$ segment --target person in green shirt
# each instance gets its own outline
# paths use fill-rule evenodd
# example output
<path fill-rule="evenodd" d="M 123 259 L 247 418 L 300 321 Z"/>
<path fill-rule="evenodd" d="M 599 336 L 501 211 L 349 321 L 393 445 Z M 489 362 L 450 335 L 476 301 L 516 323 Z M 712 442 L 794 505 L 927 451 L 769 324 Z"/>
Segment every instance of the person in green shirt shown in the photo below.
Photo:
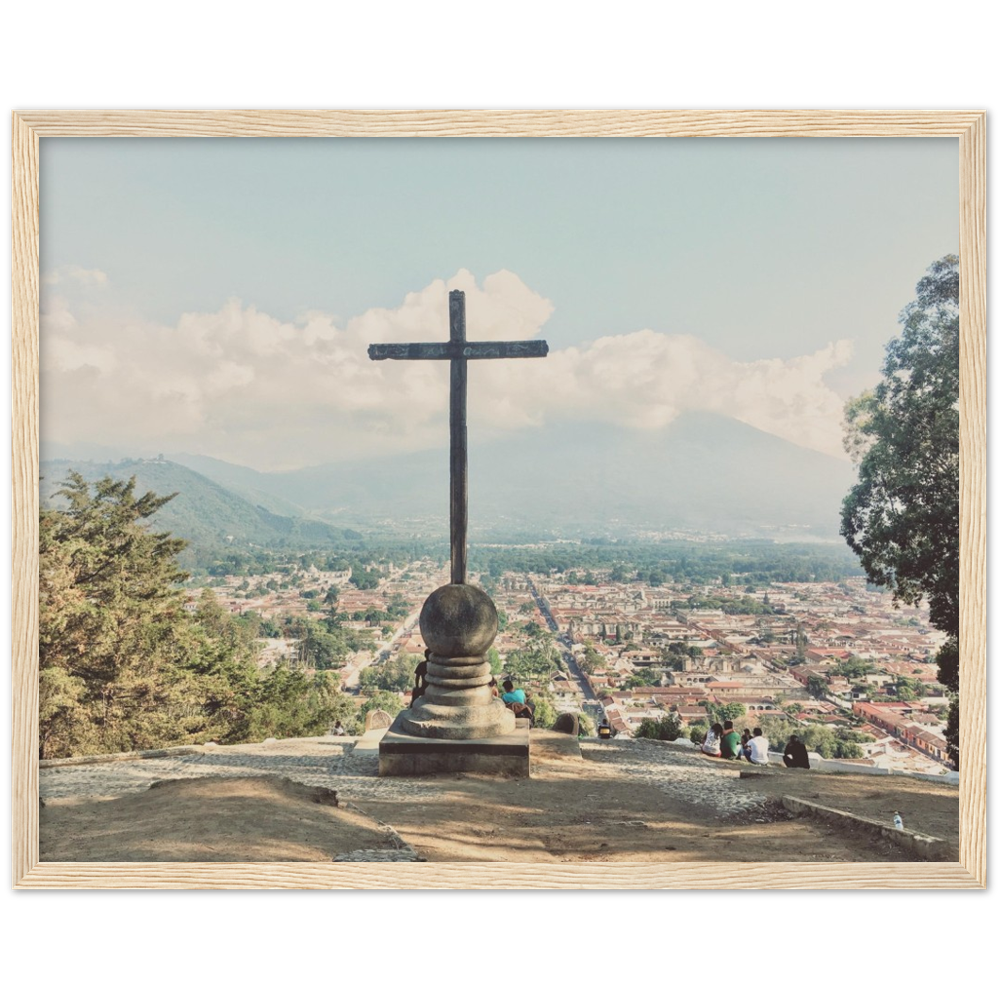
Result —
<path fill-rule="evenodd" d="M 724 723 L 723 734 L 721 740 L 721 755 L 723 759 L 736 759 L 740 748 L 740 739 L 739 734 L 735 731 L 732 721 L 728 720 Z"/>

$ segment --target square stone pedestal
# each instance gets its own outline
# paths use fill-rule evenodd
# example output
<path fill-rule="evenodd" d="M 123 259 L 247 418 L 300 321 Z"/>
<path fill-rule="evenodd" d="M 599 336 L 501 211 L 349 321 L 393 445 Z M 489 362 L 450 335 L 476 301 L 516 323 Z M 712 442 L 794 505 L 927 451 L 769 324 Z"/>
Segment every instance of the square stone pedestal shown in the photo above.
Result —
<path fill-rule="evenodd" d="M 529 777 L 529 728 L 519 726 L 509 735 L 485 739 L 461 740 L 432 739 L 410 735 L 402 730 L 398 716 L 379 743 L 379 776 L 384 777 L 413 776 L 456 772 L 523 777 Z"/>

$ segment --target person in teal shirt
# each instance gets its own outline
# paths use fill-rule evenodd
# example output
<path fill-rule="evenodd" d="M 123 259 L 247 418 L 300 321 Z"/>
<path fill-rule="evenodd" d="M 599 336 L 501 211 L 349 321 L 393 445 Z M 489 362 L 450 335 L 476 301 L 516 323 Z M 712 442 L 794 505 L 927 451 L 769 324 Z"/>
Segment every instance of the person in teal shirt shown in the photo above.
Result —
<path fill-rule="evenodd" d="M 524 691 L 519 688 L 515 689 L 512 681 L 509 679 L 503 682 L 504 693 L 501 697 L 505 704 L 517 703 L 523 705 L 526 699 Z"/>

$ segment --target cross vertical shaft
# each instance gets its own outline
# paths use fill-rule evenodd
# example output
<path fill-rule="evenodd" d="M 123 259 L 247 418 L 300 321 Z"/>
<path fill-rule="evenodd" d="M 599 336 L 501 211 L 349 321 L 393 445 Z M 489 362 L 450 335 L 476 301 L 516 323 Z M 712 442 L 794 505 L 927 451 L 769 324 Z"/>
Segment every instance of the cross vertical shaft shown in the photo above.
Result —
<path fill-rule="evenodd" d="M 449 294 L 449 341 L 442 343 L 401 343 L 369 345 L 368 353 L 371 360 L 450 360 L 450 488 L 451 584 L 465 584 L 467 573 L 468 483 L 467 384 L 467 365 L 469 360 L 546 357 L 549 348 L 545 341 L 466 341 L 465 292 L 453 289 Z"/>
<path fill-rule="evenodd" d="M 449 293 L 450 325 L 450 341 L 455 351 L 450 362 L 450 501 L 451 551 L 451 583 L 466 583 L 467 563 L 468 489 L 467 403 L 467 359 L 462 353 L 466 341 L 465 296 L 463 291 L 454 290 Z"/>

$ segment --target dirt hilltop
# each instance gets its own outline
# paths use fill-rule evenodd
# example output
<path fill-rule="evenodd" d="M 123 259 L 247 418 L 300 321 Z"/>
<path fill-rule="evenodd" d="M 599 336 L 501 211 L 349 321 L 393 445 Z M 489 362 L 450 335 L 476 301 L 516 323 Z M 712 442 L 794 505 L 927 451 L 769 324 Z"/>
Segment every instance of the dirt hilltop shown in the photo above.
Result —
<path fill-rule="evenodd" d="M 740 768 L 649 740 L 583 741 L 578 745 L 548 733 L 533 733 L 531 779 L 457 775 L 379 780 L 376 754 L 355 751 L 354 741 L 318 738 L 212 750 L 164 760 L 125 761 L 44 769 L 41 773 L 40 855 L 42 861 L 327 861 L 357 852 L 352 859 L 388 860 L 395 851 L 399 860 L 540 862 L 625 861 L 833 862 L 916 861 L 915 856 L 884 838 L 815 819 L 793 818 L 776 802 L 789 795 L 886 824 L 898 809 L 910 830 L 947 841 L 949 856 L 958 857 L 958 792 L 956 787 L 904 777 L 788 771 L 779 767 L 754 781 L 740 779 Z"/>

